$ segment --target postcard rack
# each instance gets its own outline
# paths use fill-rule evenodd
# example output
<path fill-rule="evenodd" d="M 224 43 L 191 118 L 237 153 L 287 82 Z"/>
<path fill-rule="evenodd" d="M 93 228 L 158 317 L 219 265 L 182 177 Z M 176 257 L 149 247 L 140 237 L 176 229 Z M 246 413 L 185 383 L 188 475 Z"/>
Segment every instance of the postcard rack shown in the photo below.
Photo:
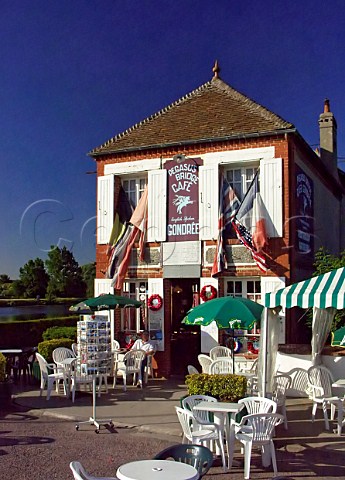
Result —
<path fill-rule="evenodd" d="M 112 363 L 111 345 L 110 322 L 107 316 L 99 315 L 81 315 L 77 325 L 77 352 L 78 356 L 77 369 L 77 374 L 81 376 L 92 376 L 92 416 L 86 421 L 76 423 L 76 430 L 79 430 L 79 425 L 83 423 L 93 424 L 96 427 L 95 432 L 99 434 L 100 426 L 108 424 L 112 429 L 113 425 L 112 419 L 97 419 L 96 414 L 96 384 L 98 379 L 98 388 L 101 389 L 103 381 L 107 389 L 107 377 L 111 372 L 111 361 Z"/>

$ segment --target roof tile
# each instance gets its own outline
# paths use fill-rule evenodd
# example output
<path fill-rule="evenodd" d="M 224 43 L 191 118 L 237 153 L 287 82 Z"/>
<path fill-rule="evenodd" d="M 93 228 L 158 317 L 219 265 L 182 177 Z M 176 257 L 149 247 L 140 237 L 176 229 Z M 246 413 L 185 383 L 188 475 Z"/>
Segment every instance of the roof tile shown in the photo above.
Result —
<path fill-rule="evenodd" d="M 277 115 L 234 89 L 219 78 L 214 78 L 158 112 L 110 139 L 102 145 L 92 150 L 88 155 L 95 156 L 130 150 L 191 143 L 213 140 L 221 140 L 232 137 L 256 134 L 260 135 L 281 132 L 295 127 Z"/>

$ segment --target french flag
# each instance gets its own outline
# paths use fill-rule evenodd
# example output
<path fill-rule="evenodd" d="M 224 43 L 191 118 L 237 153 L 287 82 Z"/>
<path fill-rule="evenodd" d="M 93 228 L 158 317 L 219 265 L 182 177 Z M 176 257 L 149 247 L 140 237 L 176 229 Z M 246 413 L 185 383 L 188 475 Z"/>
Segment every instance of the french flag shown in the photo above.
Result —
<path fill-rule="evenodd" d="M 263 250 L 268 243 L 267 238 L 265 216 L 264 211 L 264 207 L 260 193 L 258 171 L 257 172 L 232 222 L 235 231 L 238 238 L 241 242 L 251 253 L 254 260 L 261 271 L 267 271 L 268 269 L 267 260 Z"/>

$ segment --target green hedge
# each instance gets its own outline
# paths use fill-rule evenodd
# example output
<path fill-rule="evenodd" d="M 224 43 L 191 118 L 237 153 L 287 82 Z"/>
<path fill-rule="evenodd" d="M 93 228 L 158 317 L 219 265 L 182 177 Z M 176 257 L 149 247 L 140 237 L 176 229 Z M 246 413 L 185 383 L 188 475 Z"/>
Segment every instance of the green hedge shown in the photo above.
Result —
<path fill-rule="evenodd" d="M 46 341 L 54 339 L 67 338 L 73 340 L 73 342 L 75 342 L 77 337 L 77 327 L 71 326 L 72 327 L 62 326 L 55 326 L 47 329 L 42 335 L 43 340 Z"/>
<path fill-rule="evenodd" d="M 236 402 L 240 399 L 245 397 L 247 389 L 247 380 L 244 376 L 229 374 L 193 374 L 188 376 L 187 374 L 185 382 L 187 386 L 189 395 L 207 395 L 212 396 L 221 401 Z"/>
<path fill-rule="evenodd" d="M 6 358 L 0 351 L 0 382 L 4 382 L 6 379 Z"/>
<path fill-rule="evenodd" d="M 61 327 L 68 326 L 76 326 L 79 316 L 77 315 L 72 315 L 74 316 L 50 318 L 33 320 L 27 320 L 0 324 L 0 347 L 5 348 L 20 348 L 37 346 L 42 339 L 43 332 L 44 332 L 50 327 L 57 326 Z"/>
<path fill-rule="evenodd" d="M 52 356 L 53 351 L 58 347 L 62 347 L 71 348 L 71 346 L 73 342 L 71 339 L 65 338 L 59 338 L 61 339 L 56 339 L 40 342 L 38 345 L 38 352 L 46 359 L 49 364 L 53 361 Z"/>

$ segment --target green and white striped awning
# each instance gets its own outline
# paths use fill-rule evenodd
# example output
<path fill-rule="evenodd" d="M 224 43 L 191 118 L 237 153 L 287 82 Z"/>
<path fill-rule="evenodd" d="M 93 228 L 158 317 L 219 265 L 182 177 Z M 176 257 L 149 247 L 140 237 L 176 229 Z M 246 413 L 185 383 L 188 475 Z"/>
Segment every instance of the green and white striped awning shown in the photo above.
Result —
<path fill-rule="evenodd" d="M 324 308 L 333 307 L 339 309 L 345 308 L 345 268 L 340 268 L 325 274 L 302 281 L 281 289 L 275 292 L 266 293 L 264 299 L 264 306 L 272 308 L 278 306 L 289 308 L 296 306 L 303 308 L 315 307 Z"/>

